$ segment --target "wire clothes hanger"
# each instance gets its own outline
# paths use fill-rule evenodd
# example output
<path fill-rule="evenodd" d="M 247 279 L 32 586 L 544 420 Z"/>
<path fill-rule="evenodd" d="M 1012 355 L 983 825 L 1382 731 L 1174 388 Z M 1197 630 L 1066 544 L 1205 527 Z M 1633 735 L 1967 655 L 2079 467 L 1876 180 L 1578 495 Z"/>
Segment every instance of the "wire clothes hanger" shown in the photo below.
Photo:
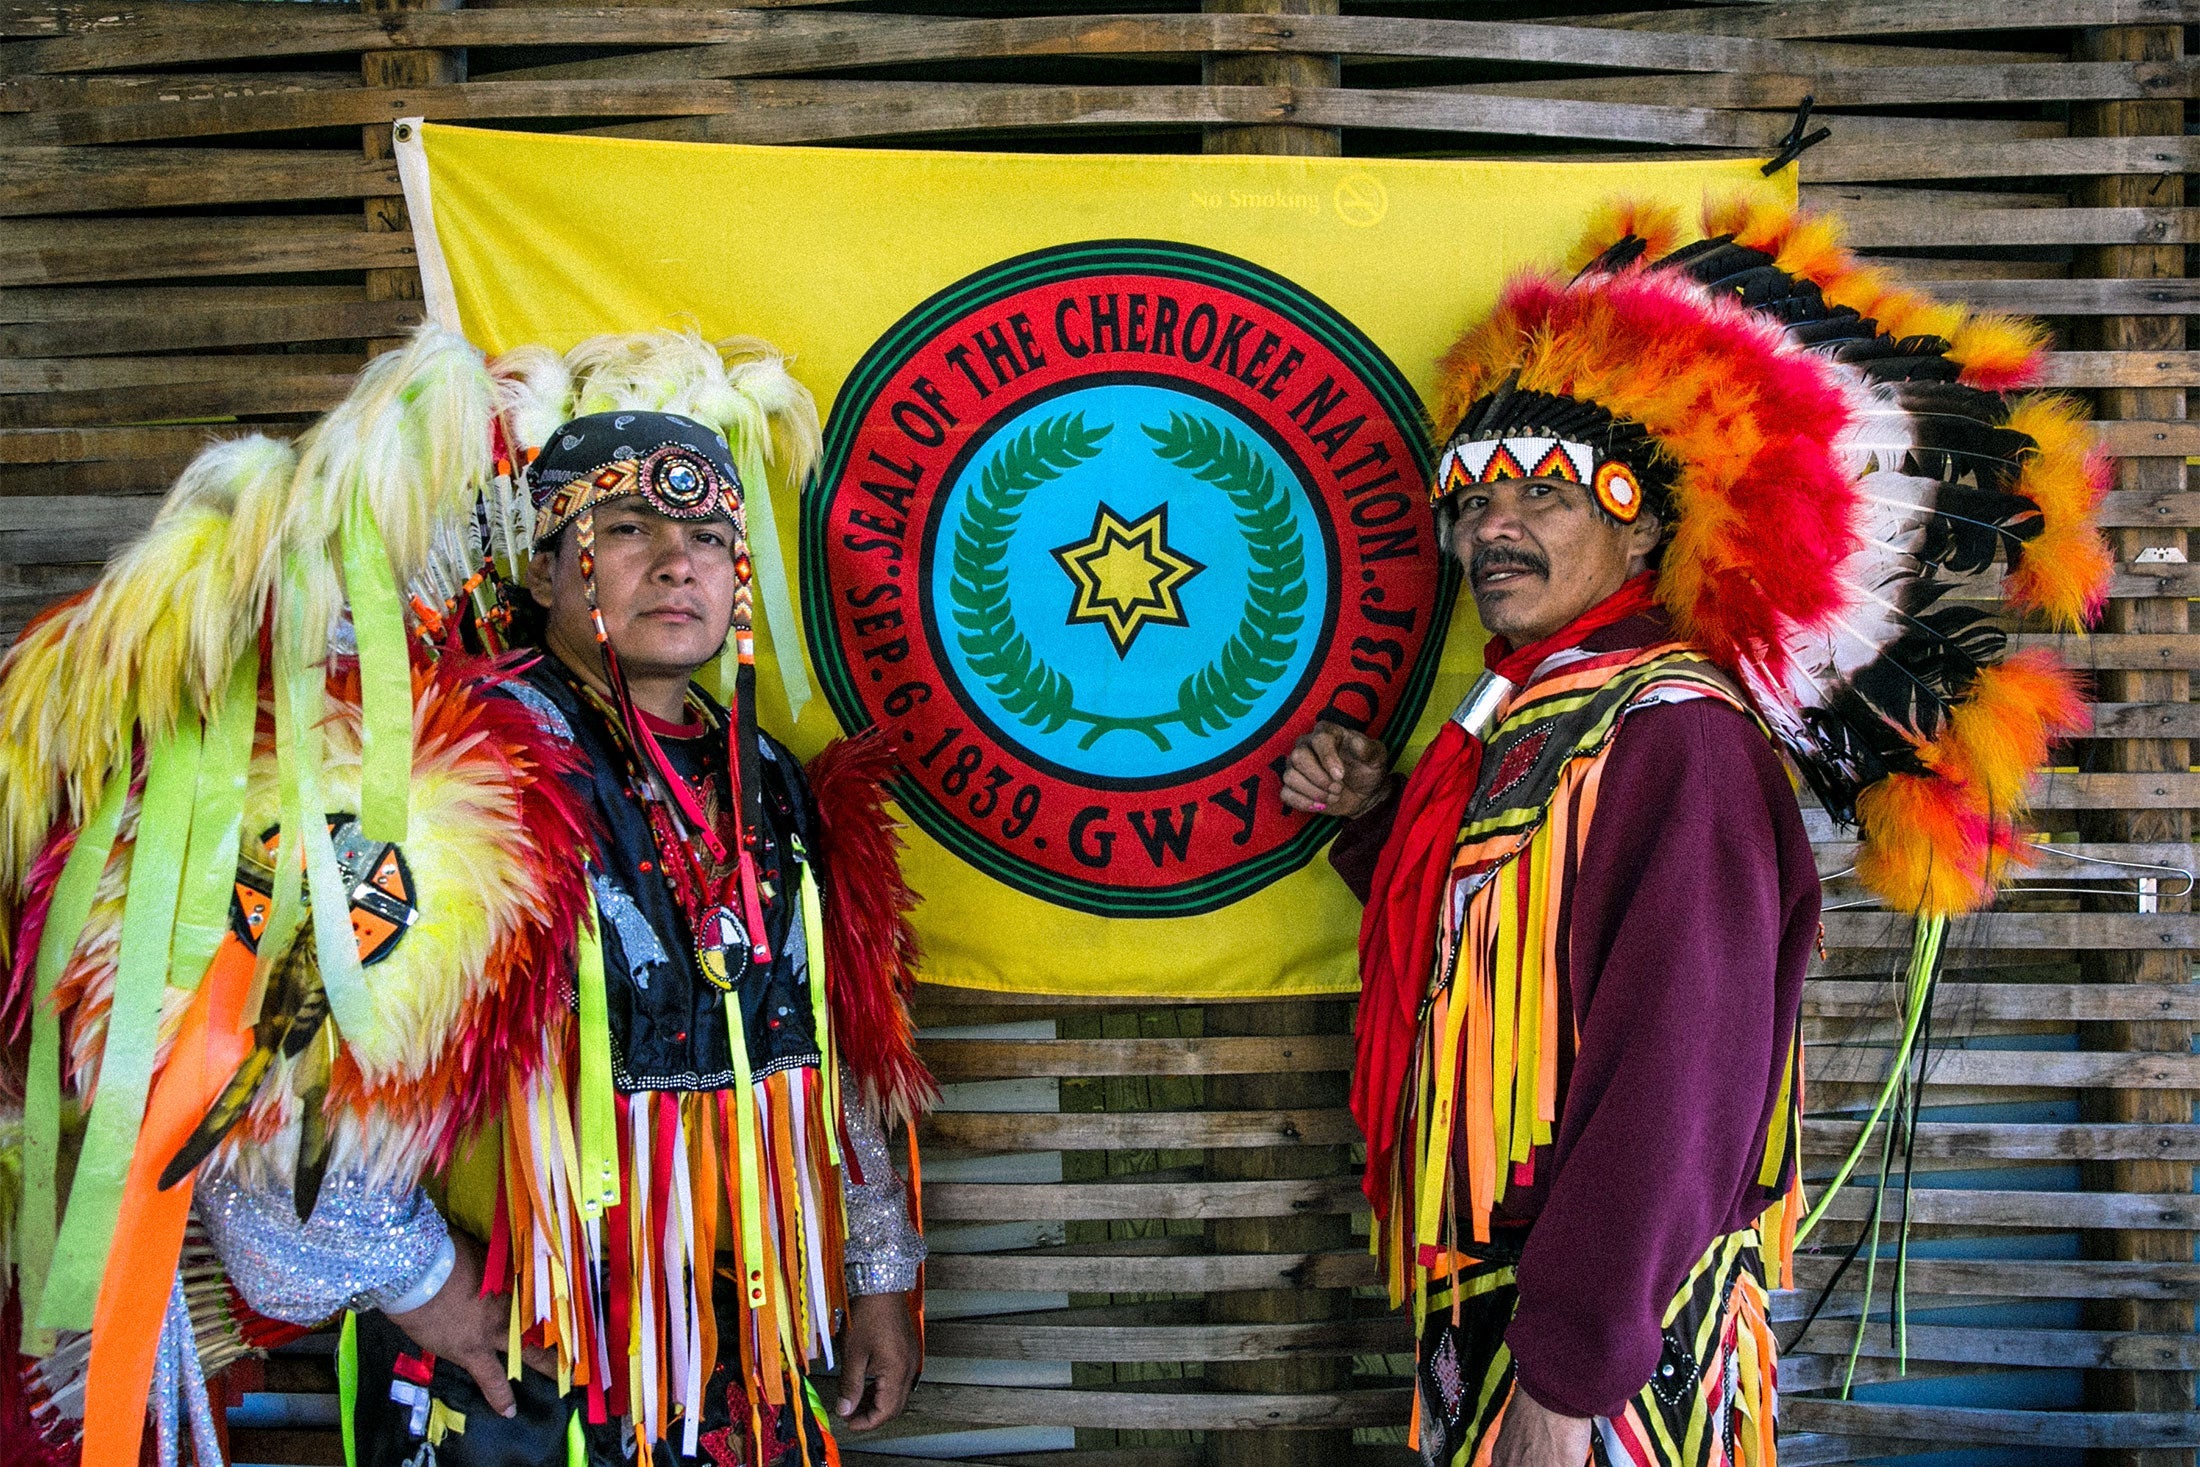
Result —
<path fill-rule="evenodd" d="M 2070 862 L 2128 874 L 2138 884 L 2132 895 L 2140 913 L 2155 911 L 2161 898 L 2176 899 L 2190 895 L 2200 883 L 2200 876 L 2190 867 L 2090 856 L 2071 849 L 2044 842 L 2030 842 L 2026 849 L 2033 859 L 2050 856 Z M 2098 886 L 2063 886 L 2014 883 L 2004 889 L 2015 894 L 2040 895 L 2048 894 L 2094 896 L 2125 894 L 2105 892 Z M 1828 912 L 1866 909 L 1877 905 L 1876 899 L 1865 898 L 1826 905 L 1821 909 Z M 1822 886 L 1854 874 L 1854 864 L 1821 877 Z M 2165 877 L 2182 879 L 2183 885 L 2174 891 L 2159 891 L 2160 879 Z"/>

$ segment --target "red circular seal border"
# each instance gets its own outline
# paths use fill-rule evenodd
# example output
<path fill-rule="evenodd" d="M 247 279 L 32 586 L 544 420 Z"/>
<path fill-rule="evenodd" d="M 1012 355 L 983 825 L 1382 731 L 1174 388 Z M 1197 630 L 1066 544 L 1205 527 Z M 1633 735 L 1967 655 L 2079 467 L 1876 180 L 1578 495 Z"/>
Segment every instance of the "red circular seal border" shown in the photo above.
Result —
<path fill-rule="evenodd" d="M 997 879 L 1040 898 L 1103 916 L 1180 916 L 1225 906 L 1306 863 L 1333 831 L 1333 823 L 1289 812 L 1277 797 L 1281 765 L 1294 741 L 1323 716 L 1384 738 L 1410 727 L 1424 704 L 1456 585 L 1427 508 L 1428 436 L 1418 402 L 1380 350 L 1323 303 L 1281 277 L 1224 254 L 1160 242 L 1118 240 L 1038 252 L 976 273 L 920 305 L 877 342 L 845 383 L 828 428 L 825 466 L 804 507 L 803 588 L 809 644 L 828 698 L 845 728 L 884 726 L 904 757 L 897 798 L 926 832 Z M 1291 704 L 1215 758 L 1183 772 L 1126 781 L 1076 775 L 1012 745 L 960 691 L 926 599 L 942 500 L 994 429 L 1045 397 L 1124 378 L 1178 385 L 1258 425 L 1287 461 L 1306 468 L 1301 484 L 1322 526 L 1332 590 L 1313 659 Z"/>

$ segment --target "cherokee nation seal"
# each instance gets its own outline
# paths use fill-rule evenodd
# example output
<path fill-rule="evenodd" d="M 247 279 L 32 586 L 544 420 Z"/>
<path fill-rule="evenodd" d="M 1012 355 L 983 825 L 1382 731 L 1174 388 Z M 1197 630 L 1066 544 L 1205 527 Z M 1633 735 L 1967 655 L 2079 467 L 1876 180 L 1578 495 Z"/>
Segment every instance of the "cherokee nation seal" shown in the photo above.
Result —
<path fill-rule="evenodd" d="M 1349 321 L 1288 279 L 1224 253 L 1156 241 L 1106 241 L 1046 249 L 977 271 L 918 306 L 879 339 L 852 371 L 833 409 L 818 488 L 804 502 L 802 585 L 810 648 L 828 698 L 845 728 L 882 725 L 901 753 L 900 804 L 929 836 L 1010 887 L 1071 908 L 1111 916 L 1183 917 L 1234 902 L 1308 862 L 1334 829 L 1282 807 L 1279 772 L 1295 739 L 1321 717 L 1384 738 L 1410 728 L 1427 695 L 1453 590 L 1423 491 L 1431 470 L 1421 407 L 1395 367 Z"/>

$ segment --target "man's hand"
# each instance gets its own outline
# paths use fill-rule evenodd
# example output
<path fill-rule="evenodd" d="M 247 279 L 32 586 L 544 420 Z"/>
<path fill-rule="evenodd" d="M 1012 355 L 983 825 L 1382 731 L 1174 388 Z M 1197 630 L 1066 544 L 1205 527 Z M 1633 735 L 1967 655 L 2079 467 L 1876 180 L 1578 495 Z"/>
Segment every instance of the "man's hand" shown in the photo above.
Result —
<path fill-rule="evenodd" d="M 888 1422 L 903 1410 L 918 1372 L 918 1351 L 913 1323 L 903 1293 L 860 1295 L 850 1299 L 841 1347 L 839 1399 L 835 1410 L 851 1430 L 866 1431 Z"/>
<path fill-rule="evenodd" d="M 1282 799 L 1295 810 L 1350 819 L 1379 803 L 1389 784 L 1389 754 L 1378 741 L 1332 723 L 1321 722 L 1295 743 L 1282 779 Z"/>
<path fill-rule="evenodd" d="M 483 1254 L 473 1240 L 453 1231 L 455 1263 L 440 1292 L 418 1309 L 388 1316 L 420 1350 L 449 1360 L 467 1372 L 491 1408 L 506 1418 L 515 1416 L 516 1407 L 502 1353 L 507 1343 L 510 1302 L 507 1293 L 482 1297 Z M 524 1364 L 554 1378 L 557 1368 L 553 1354 L 539 1346 L 523 1346 Z"/>
<path fill-rule="evenodd" d="M 1516 1384 L 1508 1401 L 1492 1458 L 1492 1467 L 1581 1467 L 1590 1459 L 1592 1419 L 1562 1415 L 1540 1405 Z"/>

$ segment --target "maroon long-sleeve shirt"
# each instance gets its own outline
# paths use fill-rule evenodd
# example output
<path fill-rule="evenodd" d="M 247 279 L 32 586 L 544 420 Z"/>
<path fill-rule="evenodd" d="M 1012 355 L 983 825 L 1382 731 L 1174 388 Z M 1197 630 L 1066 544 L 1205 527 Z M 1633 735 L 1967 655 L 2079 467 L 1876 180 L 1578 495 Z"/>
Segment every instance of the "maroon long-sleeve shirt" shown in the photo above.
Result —
<path fill-rule="evenodd" d="M 1579 1043 L 1561 1051 L 1555 1140 L 1536 1154 L 1534 1185 L 1509 1187 L 1495 1222 L 1522 1240 L 1516 1312 L 1507 1333 L 1522 1388 L 1545 1407 L 1573 1416 L 1614 1415 L 1647 1383 L 1660 1355 L 1662 1315 L 1689 1270 L 1715 1237 L 1750 1224 L 1777 1193 L 1755 1181 L 1800 1008 L 1802 982 L 1819 923 L 1819 884 L 1795 796 L 1779 757 L 1751 718 L 1713 699 L 1643 708 L 1627 717 L 1613 743 L 1573 895 L 1568 943 L 1559 952 L 1561 990 L 1572 1009 Z M 1363 899 L 1395 812 L 1394 798 L 1345 826 L 1332 850 L 1332 862 Z"/>

